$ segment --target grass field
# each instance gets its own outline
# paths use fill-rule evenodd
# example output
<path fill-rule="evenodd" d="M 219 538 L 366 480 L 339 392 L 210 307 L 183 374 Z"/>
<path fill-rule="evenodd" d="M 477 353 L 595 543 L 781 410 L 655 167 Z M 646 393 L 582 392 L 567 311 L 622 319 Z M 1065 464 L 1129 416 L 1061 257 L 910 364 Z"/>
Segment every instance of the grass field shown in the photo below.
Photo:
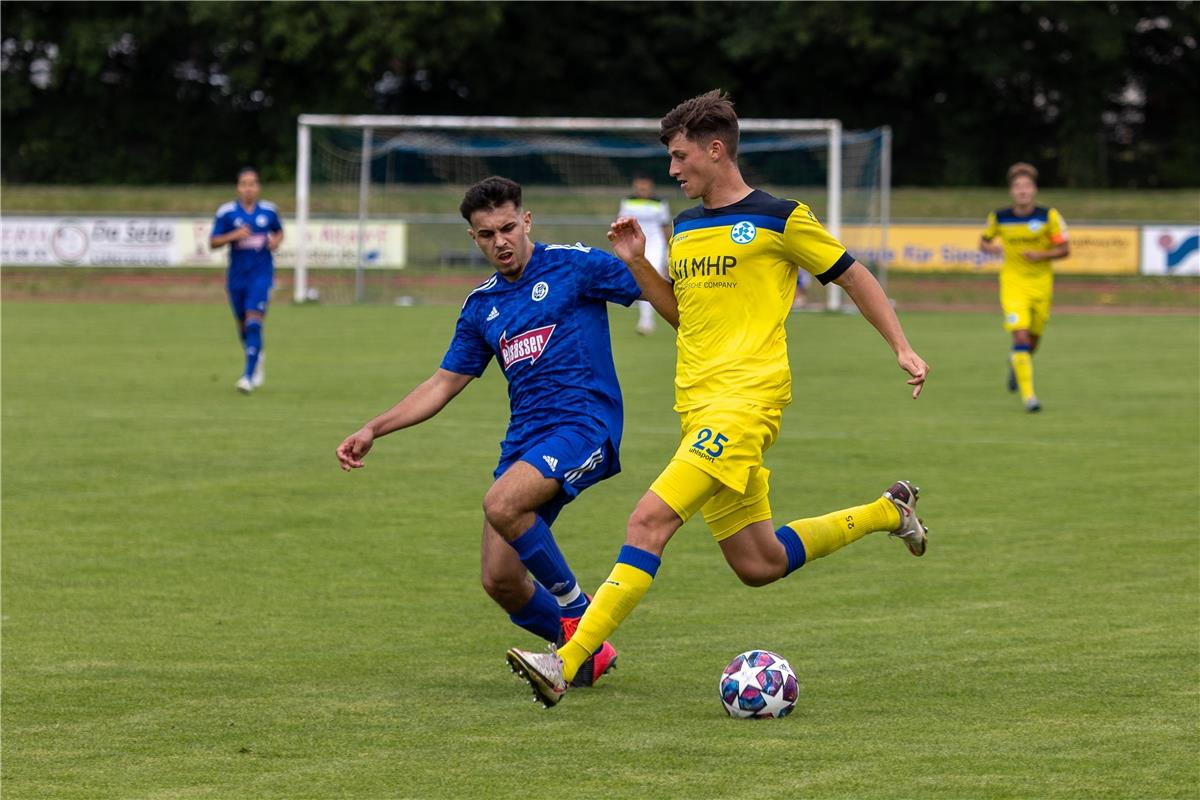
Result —
<path fill-rule="evenodd" d="M 119 214 L 156 213 L 206 216 L 234 196 L 232 179 L 228 185 L 106 186 L 3 185 L 0 189 L 0 207 L 6 213 L 96 213 Z M 1200 214 L 1200 188 L 1167 190 L 1073 189 L 1046 187 L 1039 194 L 1039 202 L 1061 208 L 1070 221 L 1195 222 Z M 981 222 L 989 211 L 1009 202 L 1004 186 L 990 187 L 895 187 L 891 196 L 891 215 L 894 220 L 967 220 Z M 540 215 L 612 215 L 623 189 L 549 189 L 530 187 L 525 192 L 525 205 Z M 462 186 L 434 186 L 403 190 L 375 188 L 369 207 L 387 214 L 422 213 L 455 215 L 462 193 Z M 357 186 L 315 187 L 313 196 L 313 214 L 357 214 Z M 295 206 L 295 185 L 289 183 L 263 185 L 263 197 L 276 202 L 284 214 L 292 214 Z M 819 186 L 798 189 L 799 197 L 818 209 L 824 206 L 823 191 Z M 680 197 L 668 188 L 665 174 L 660 182 L 667 196 Z M 681 209 L 686 204 L 680 198 L 677 203 Z"/>
<path fill-rule="evenodd" d="M 920 561 L 880 533 L 763 590 L 741 587 L 698 520 L 676 535 L 651 593 L 615 637 L 621 669 L 545 712 L 502 663 L 505 647 L 534 640 L 510 625 L 477 584 L 480 505 L 507 417 L 503 380 L 494 368 L 433 421 L 379 442 L 365 471 L 339 473 L 332 452 L 342 437 L 433 371 L 450 336 L 454 307 L 277 307 L 267 324 L 268 386 L 249 398 L 232 391 L 240 354 L 224 306 L 8 303 L 3 306 L 3 792 L 5 798 L 204 798 L 1194 798 L 1200 788 L 1200 586 L 1200 429 L 1200 347 L 1196 318 L 1056 316 L 1036 365 L 1044 414 L 1029 417 L 1002 388 L 1005 338 L 990 314 L 907 314 L 909 335 L 935 368 L 925 396 L 913 403 L 885 347 L 859 318 L 814 314 L 789 320 L 797 396 L 769 458 L 779 519 L 810 515 L 867 500 L 900 476 L 918 481 L 932 544 Z M 583 584 L 595 587 L 610 570 L 629 510 L 675 446 L 670 336 L 635 337 L 631 313 L 615 309 L 614 348 L 627 399 L 623 474 L 589 491 L 565 511 L 555 529 Z M 803 687 L 798 711 L 783 721 L 745 722 L 724 718 L 715 690 L 719 671 L 733 654 L 757 645 L 779 650 L 794 664 Z"/>

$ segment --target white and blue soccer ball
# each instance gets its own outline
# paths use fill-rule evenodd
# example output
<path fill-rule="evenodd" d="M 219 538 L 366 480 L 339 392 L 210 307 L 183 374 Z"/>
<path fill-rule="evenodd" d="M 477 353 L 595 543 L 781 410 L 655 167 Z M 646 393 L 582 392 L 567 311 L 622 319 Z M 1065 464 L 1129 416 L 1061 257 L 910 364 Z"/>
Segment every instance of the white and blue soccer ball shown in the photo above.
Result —
<path fill-rule="evenodd" d="M 719 685 L 719 692 L 724 709 L 731 717 L 761 719 L 783 717 L 792 711 L 798 698 L 799 690 L 797 678 L 788 661 L 774 652 L 759 649 L 747 651 L 736 656 L 723 671 Z"/>

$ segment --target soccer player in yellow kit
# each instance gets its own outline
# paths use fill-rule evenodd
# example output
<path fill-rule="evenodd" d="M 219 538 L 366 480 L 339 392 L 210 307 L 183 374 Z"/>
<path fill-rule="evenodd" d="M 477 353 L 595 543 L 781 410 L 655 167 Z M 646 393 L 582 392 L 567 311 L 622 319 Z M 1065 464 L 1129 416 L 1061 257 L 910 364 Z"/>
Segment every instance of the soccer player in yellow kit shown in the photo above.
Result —
<path fill-rule="evenodd" d="M 818 517 L 797 520 L 775 529 L 768 497 L 768 472 L 762 456 L 779 436 L 782 409 L 792 400 L 784 323 L 791 306 L 799 266 L 824 283 L 837 282 L 890 345 L 917 398 L 930 368 L 911 348 L 884 292 L 869 271 L 828 234 L 805 204 L 776 198 L 746 185 L 737 166 L 738 122 L 729 98 L 716 89 L 679 105 L 662 120 L 660 136 L 670 155 L 670 172 L 688 197 L 703 203 L 677 216 L 670 248 L 670 281 L 659 276 L 644 255 L 645 238 L 635 220 L 624 217 L 613 223 L 608 237 L 656 310 L 677 329 L 676 409 L 682 417 L 682 440 L 672 459 L 639 502 L 628 522 L 626 542 L 610 575 L 598 591 L 573 636 L 556 652 L 508 651 L 508 661 L 546 707 L 556 704 L 584 659 L 617 628 L 648 590 L 670 537 L 695 513 L 701 510 L 727 562 L 744 584 L 763 586 L 874 531 L 889 531 L 920 557 L 925 551 L 927 530 L 914 512 L 918 489 L 900 480 L 874 501 Z"/>
<path fill-rule="evenodd" d="M 1010 167 L 1007 174 L 1013 206 L 990 213 L 980 243 L 981 251 L 1004 257 L 1000 273 L 1000 299 L 1004 316 L 1004 326 L 1013 336 L 1008 385 L 1010 392 L 1019 390 L 1026 412 L 1037 412 L 1042 409 L 1034 391 L 1032 356 L 1036 350 L 1050 315 L 1053 287 L 1052 261 L 1069 256 L 1067 227 L 1058 210 L 1035 205 L 1037 170 L 1030 163 L 1018 162 Z"/>

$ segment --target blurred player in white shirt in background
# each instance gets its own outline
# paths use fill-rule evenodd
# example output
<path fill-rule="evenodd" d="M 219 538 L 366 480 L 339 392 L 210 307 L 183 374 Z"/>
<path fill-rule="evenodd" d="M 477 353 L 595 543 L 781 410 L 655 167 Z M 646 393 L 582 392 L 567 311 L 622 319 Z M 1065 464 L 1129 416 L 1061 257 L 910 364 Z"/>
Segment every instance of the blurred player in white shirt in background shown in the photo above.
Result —
<path fill-rule="evenodd" d="M 646 238 L 645 256 L 661 276 L 667 278 L 667 244 L 672 232 L 672 219 L 668 204 L 664 199 L 655 196 L 654 180 L 646 173 L 637 173 L 632 180 L 632 194 L 622 200 L 617 216 L 636 218 Z M 649 302 L 637 301 L 639 316 L 636 330 L 644 336 L 653 332 L 655 325 L 655 313 Z"/>

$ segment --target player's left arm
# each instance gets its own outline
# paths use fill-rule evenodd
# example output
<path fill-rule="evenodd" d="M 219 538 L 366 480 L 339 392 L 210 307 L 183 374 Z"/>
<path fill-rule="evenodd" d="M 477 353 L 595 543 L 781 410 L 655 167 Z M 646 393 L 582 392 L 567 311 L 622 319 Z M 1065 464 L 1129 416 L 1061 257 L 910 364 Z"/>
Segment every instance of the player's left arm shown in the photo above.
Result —
<path fill-rule="evenodd" d="M 930 369 L 929 365 L 912 349 L 890 302 L 879 283 L 866 267 L 856 261 L 834 281 L 849 296 L 866 319 L 877 329 L 896 355 L 899 366 L 911 376 L 907 383 L 913 387 L 912 396 L 915 400 L 920 394 Z"/>
<path fill-rule="evenodd" d="M 268 233 L 268 248 L 271 252 L 277 250 L 284 238 L 284 233 L 282 225 L 277 214 L 272 216 L 272 224 Z"/>

